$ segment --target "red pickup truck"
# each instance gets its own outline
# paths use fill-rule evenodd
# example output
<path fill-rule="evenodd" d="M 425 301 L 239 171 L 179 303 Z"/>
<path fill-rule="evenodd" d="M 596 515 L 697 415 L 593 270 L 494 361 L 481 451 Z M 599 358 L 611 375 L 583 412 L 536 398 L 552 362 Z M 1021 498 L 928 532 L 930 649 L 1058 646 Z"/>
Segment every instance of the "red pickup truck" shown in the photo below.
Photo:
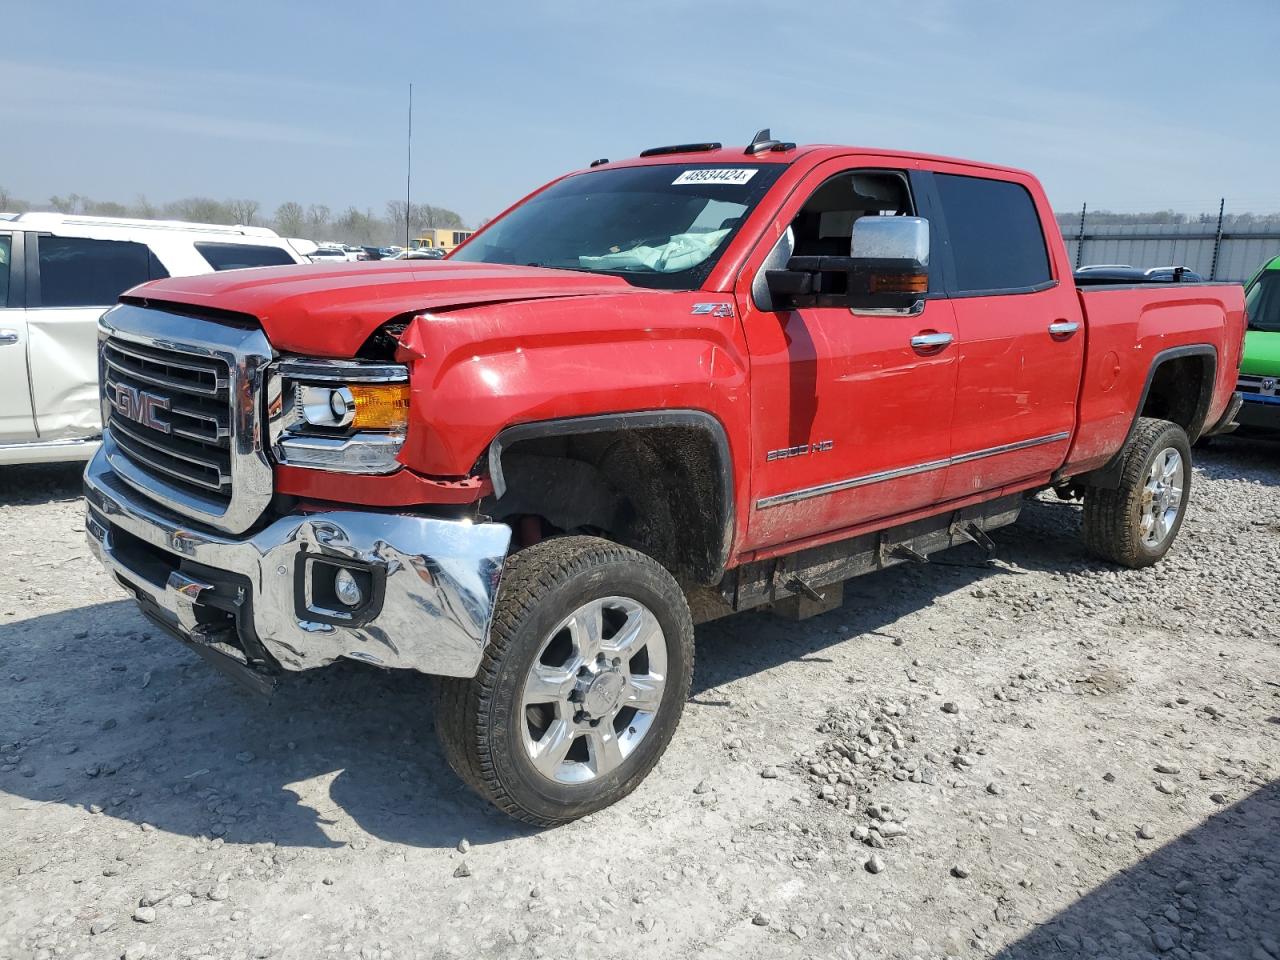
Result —
<path fill-rule="evenodd" d="M 133 289 L 100 320 L 104 446 L 86 470 L 89 533 L 97 554 L 158 624 L 253 687 L 269 688 L 276 676 L 347 658 L 439 676 L 436 721 L 446 755 L 463 780 L 510 815 L 542 825 L 564 822 L 612 803 L 636 787 L 663 753 L 682 711 L 693 669 L 694 623 L 758 606 L 799 618 L 838 605 L 844 580 L 968 541 L 990 546 L 989 532 L 1016 519 L 1024 496 L 1047 487 L 1083 500 L 1085 541 L 1099 557 L 1131 568 L 1157 562 L 1177 536 L 1192 480 L 1190 443 L 1231 426 L 1244 325 L 1242 288 L 1228 284 L 1077 285 L 1049 204 L 1037 179 L 1018 170 L 917 154 L 776 142 L 762 132 L 748 148 L 701 144 L 656 148 L 624 162 L 601 161 L 541 188 L 496 218 L 445 260 L 258 269 L 154 282 Z"/>

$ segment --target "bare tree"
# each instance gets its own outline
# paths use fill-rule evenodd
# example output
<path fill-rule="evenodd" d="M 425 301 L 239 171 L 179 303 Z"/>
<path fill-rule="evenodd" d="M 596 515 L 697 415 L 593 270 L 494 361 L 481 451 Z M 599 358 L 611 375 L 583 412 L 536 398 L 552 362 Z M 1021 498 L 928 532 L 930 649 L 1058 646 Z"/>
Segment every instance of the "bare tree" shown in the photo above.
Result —
<path fill-rule="evenodd" d="M 64 197 L 54 195 L 49 198 L 49 206 L 56 212 L 66 214 L 75 214 L 81 212 L 81 203 L 84 198 L 74 192 Z"/>
<path fill-rule="evenodd" d="M 260 205 L 256 200 L 240 199 L 227 200 L 227 206 L 231 212 L 235 223 L 243 225 L 253 225 L 254 220 Z"/>
<path fill-rule="evenodd" d="M 384 216 L 375 216 L 372 210 L 349 207 L 337 218 L 328 206 L 321 204 L 302 205 L 288 200 L 277 207 L 270 222 L 285 236 L 306 236 L 318 240 L 336 240 L 367 244 L 389 244 L 403 241 L 406 212 L 411 233 L 418 234 L 429 229 L 465 229 L 464 221 L 454 210 L 432 205 L 391 201 L 386 204 Z M 114 217 L 134 216 L 147 219 L 165 218 L 188 221 L 222 224 L 251 224 L 264 220 L 258 201 L 243 199 L 218 200 L 201 196 L 189 197 L 158 205 L 139 194 L 133 203 L 98 201 L 77 193 L 51 196 L 46 203 L 35 205 L 35 209 Z M 34 207 L 0 187 L 0 211 L 22 213 Z"/>
<path fill-rule="evenodd" d="M 400 237 L 403 241 L 402 232 L 407 229 L 416 230 L 416 222 L 419 209 L 417 204 L 407 204 L 403 201 L 393 200 L 386 203 L 386 212 L 389 224 L 395 236 Z"/>
<path fill-rule="evenodd" d="M 275 212 L 274 220 L 277 231 L 286 236 L 293 237 L 301 236 L 305 232 L 306 222 L 306 217 L 303 207 L 296 202 L 290 201 L 280 205 Z"/>
<path fill-rule="evenodd" d="M 459 214 L 452 210 L 446 208 L 433 206 L 424 204 L 420 206 L 422 225 L 427 228 L 462 228 L 464 224 Z"/>
<path fill-rule="evenodd" d="M 329 223 L 331 213 L 329 208 L 322 204 L 311 204 L 307 209 L 307 221 L 309 226 L 313 232 L 318 231 Z"/>
<path fill-rule="evenodd" d="M 84 212 L 91 215 L 118 218 L 129 216 L 131 212 L 128 206 L 112 201 L 90 201 L 86 199 L 84 203 Z"/>
<path fill-rule="evenodd" d="M 166 204 L 163 212 L 167 216 L 182 220 L 224 224 L 233 224 L 238 221 L 228 205 L 206 197 L 191 197 Z"/>
<path fill-rule="evenodd" d="M 386 223 L 373 216 L 371 209 L 361 212 L 356 207 L 348 207 L 346 211 L 335 221 L 335 225 L 346 239 L 367 244 L 371 244 L 380 239 L 385 239 L 387 230 Z"/>

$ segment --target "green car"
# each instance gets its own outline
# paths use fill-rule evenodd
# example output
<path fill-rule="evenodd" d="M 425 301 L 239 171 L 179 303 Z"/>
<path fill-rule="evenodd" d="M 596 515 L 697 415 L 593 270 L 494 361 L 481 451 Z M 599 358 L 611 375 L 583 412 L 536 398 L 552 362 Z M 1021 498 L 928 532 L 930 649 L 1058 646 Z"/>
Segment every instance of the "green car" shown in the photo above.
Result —
<path fill-rule="evenodd" d="M 1280 257 L 1276 257 L 1264 265 L 1247 286 L 1246 297 L 1248 328 L 1238 387 L 1243 399 L 1242 407 L 1237 417 L 1241 432 L 1264 433 L 1280 437 Z"/>

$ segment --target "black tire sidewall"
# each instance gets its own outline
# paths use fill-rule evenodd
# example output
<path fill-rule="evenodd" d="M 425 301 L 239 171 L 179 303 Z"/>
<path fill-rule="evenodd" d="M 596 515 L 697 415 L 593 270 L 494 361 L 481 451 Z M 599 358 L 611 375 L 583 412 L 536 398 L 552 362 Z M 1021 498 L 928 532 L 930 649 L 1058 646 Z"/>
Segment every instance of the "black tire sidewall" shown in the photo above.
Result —
<path fill-rule="evenodd" d="M 494 771 L 506 792 L 524 809 L 546 819 L 568 820 L 611 804 L 634 789 L 660 757 L 678 725 L 692 670 L 692 628 L 683 594 L 668 574 L 654 563 L 630 559 L 610 559 L 589 565 L 554 585 L 516 626 L 498 670 L 488 715 L 489 745 Z M 661 706 L 647 734 L 617 770 L 582 784 L 562 784 L 549 780 L 535 768 L 525 752 L 521 726 L 524 722 L 522 696 L 526 674 L 549 632 L 572 611 L 593 600 L 616 595 L 642 603 L 656 616 L 667 644 L 667 674 Z"/>
<path fill-rule="evenodd" d="M 1132 525 L 1135 549 L 1150 563 L 1160 559 L 1169 551 L 1176 540 L 1184 520 L 1190 499 L 1193 474 L 1190 443 L 1184 431 L 1177 424 L 1169 423 L 1166 428 L 1154 438 L 1142 460 L 1138 476 L 1138 486 L 1131 493 L 1131 503 L 1127 519 Z M 1184 477 L 1182 493 L 1177 515 L 1167 537 L 1156 547 L 1150 547 L 1143 539 L 1141 532 L 1142 492 L 1152 464 L 1166 449 L 1175 449 L 1183 459 Z"/>

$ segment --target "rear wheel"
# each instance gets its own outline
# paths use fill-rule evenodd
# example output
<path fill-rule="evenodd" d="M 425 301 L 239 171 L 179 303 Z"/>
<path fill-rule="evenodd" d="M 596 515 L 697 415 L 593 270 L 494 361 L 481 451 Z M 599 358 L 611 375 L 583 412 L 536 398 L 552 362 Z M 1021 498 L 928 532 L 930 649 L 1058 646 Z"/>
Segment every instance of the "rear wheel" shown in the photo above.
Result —
<path fill-rule="evenodd" d="M 1179 425 L 1163 420 L 1142 418 L 1122 453 L 1121 481 L 1116 489 L 1091 488 L 1086 491 L 1084 510 L 1084 536 L 1087 547 L 1097 556 L 1130 568 L 1138 568 L 1154 564 L 1168 552 L 1183 522 L 1191 486 L 1191 453 L 1187 436 Z"/>
<path fill-rule="evenodd" d="M 459 775 L 476 791 L 513 817 L 545 827 L 567 822 L 616 802 L 639 785 L 665 750 L 679 720 L 692 677 L 693 627 L 683 592 L 663 566 L 639 552 L 591 536 L 546 540 L 511 557 L 505 571 L 485 657 L 477 676 L 469 680 L 442 679 L 437 727 L 445 754 Z"/>

